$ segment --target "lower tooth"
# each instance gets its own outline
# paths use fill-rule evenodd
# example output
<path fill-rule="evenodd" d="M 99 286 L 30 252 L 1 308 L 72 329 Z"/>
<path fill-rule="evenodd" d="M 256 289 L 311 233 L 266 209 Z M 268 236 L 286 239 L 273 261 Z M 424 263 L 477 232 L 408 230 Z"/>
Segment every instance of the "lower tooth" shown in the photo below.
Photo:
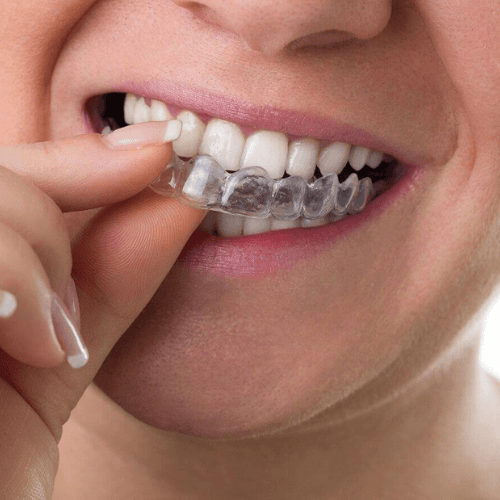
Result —
<path fill-rule="evenodd" d="M 243 226 L 243 235 L 249 235 L 263 233 L 271 230 L 271 218 L 269 217 L 263 219 L 259 219 L 246 217 L 245 216 Z"/>
<path fill-rule="evenodd" d="M 332 212 L 332 213 L 327 216 L 328 223 L 329 222 L 334 222 L 339 221 L 345 218 L 348 214 L 346 213 L 339 215 L 336 214 Z"/>
<path fill-rule="evenodd" d="M 244 218 L 241 216 L 223 213 L 219 213 L 217 217 L 216 226 L 219 236 L 224 237 L 232 237 L 239 236 L 242 234 L 244 222 Z"/>
<path fill-rule="evenodd" d="M 305 228 L 322 226 L 328 223 L 328 218 L 326 217 L 321 217 L 323 218 L 315 219 L 301 219 L 301 227 Z"/>
<path fill-rule="evenodd" d="M 284 220 L 272 219 L 271 222 L 271 230 L 281 230 L 301 227 L 300 224 L 300 218 L 298 218 L 290 221 Z"/>

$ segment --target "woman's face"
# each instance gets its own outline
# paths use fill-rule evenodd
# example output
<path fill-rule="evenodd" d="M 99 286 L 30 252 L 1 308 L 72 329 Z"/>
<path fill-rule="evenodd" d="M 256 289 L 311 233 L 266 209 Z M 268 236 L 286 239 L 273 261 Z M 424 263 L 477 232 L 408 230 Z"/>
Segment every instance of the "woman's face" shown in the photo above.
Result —
<path fill-rule="evenodd" d="M 421 374 L 458 337 L 457 332 L 490 292 L 498 273 L 498 223 L 500 148 L 500 14 L 495 0 L 257 0 L 149 1 L 139 0 L 0 0 L 0 32 L 2 143 L 62 138 L 91 131 L 86 106 L 90 98 L 112 92 L 129 92 L 163 101 L 174 110 L 188 109 L 246 126 L 291 131 L 295 134 L 376 147 L 406 162 L 408 175 L 360 214 L 322 228 L 289 230 L 231 240 L 217 240 L 196 232 L 155 296 L 113 350 L 95 380 L 98 386 L 134 417 L 159 428 L 209 437 L 247 436 L 335 421 L 379 403 Z M 83 219 L 68 215 L 70 230 L 76 231 Z"/>

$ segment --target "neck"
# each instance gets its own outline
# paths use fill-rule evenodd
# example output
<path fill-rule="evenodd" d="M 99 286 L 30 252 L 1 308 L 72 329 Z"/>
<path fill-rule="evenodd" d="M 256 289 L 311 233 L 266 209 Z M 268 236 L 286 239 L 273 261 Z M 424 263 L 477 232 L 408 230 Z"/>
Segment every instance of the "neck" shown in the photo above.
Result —
<path fill-rule="evenodd" d="M 127 414 L 93 385 L 88 389 L 66 425 L 60 445 L 61 455 L 54 499 L 109 499 L 111 491 L 114 498 L 216 499 L 252 498 L 280 500 L 293 498 L 308 499 L 383 498 L 387 500 L 418 497 L 446 499 L 479 498 L 494 498 L 494 472 L 500 465 L 494 457 L 496 443 L 492 442 L 494 414 L 500 412 L 500 389 L 493 379 L 479 367 L 478 357 L 480 335 L 476 334 L 473 341 L 452 360 L 437 366 L 425 379 L 384 405 L 344 422 L 332 424 L 326 413 L 311 421 L 307 429 L 268 437 L 231 441 L 210 440 L 169 433 L 144 425 Z M 485 462 L 493 465 L 491 472 L 485 468 Z"/>

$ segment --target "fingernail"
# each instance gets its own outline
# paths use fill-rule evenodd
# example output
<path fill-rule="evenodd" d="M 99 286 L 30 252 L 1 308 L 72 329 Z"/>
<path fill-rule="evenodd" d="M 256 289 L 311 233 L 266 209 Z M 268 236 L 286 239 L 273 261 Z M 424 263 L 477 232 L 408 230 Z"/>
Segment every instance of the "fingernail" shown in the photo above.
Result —
<path fill-rule="evenodd" d="M 51 311 L 53 324 L 56 335 L 61 347 L 66 354 L 68 363 L 75 369 L 83 367 L 89 361 L 89 354 L 77 328 L 71 319 L 69 313 L 55 292 L 52 295 L 52 300 Z"/>
<path fill-rule="evenodd" d="M 80 331 L 81 327 L 81 323 L 79 302 L 75 283 L 71 276 L 70 276 L 65 292 L 64 298 L 64 302 L 73 321 L 77 329 Z"/>
<path fill-rule="evenodd" d="M 157 145 L 176 140 L 180 135 L 182 128 L 182 122 L 179 120 L 171 120 L 162 122 L 150 122 L 126 126 L 101 137 L 103 141 L 109 148 L 122 150 L 131 149 L 139 149 L 148 146 Z"/>
<path fill-rule="evenodd" d="M 12 316 L 15 311 L 17 307 L 17 301 L 15 296 L 9 292 L 0 290 L 0 318 L 8 318 Z"/>

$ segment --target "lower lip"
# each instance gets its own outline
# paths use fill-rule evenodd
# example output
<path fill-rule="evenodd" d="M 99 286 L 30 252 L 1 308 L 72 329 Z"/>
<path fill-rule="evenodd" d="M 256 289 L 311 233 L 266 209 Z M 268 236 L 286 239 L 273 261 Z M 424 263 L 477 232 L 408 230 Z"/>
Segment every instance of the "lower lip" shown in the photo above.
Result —
<path fill-rule="evenodd" d="M 224 277 L 259 278 L 274 274 L 280 270 L 293 268 L 299 262 L 311 259 L 323 252 L 330 250 L 335 243 L 348 237 L 351 232 L 358 230 L 411 190 L 423 172 L 423 168 L 405 165 L 406 175 L 387 191 L 372 202 L 360 213 L 321 227 L 311 228 L 296 228 L 287 230 L 273 231 L 260 234 L 230 238 L 219 238 L 200 231 L 195 231 L 178 258 L 179 264 L 196 271 Z"/>

